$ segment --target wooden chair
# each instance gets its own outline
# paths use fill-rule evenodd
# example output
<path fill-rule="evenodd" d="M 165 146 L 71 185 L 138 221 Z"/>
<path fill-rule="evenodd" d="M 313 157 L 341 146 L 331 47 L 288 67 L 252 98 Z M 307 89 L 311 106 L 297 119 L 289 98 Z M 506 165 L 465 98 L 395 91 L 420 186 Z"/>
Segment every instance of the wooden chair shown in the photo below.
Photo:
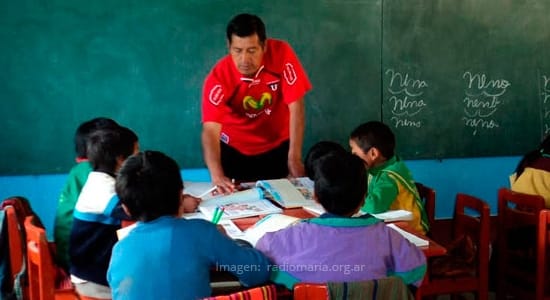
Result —
<path fill-rule="evenodd" d="M 33 224 L 34 217 L 30 216 L 25 219 L 24 226 L 26 234 L 27 246 L 27 259 L 29 282 L 29 290 L 30 300 L 78 300 L 79 298 L 74 289 L 60 289 L 56 288 L 56 274 L 55 267 L 46 236 L 45 230 L 42 228 Z"/>
<path fill-rule="evenodd" d="M 497 299 L 504 299 L 509 294 L 518 296 L 522 299 L 534 298 L 533 292 L 535 286 L 536 262 L 536 234 L 539 223 L 539 212 L 545 208 L 544 199 L 540 196 L 514 192 L 506 188 L 501 188 L 498 192 L 498 216 L 497 243 L 496 253 L 497 259 Z"/>
<path fill-rule="evenodd" d="M 460 272 L 451 272 L 443 274 L 434 274 L 436 262 L 443 266 L 446 263 L 455 266 L 457 262 L 468 261 L 468 259 L 464 259 L 455 254 L 451 253 L 447 256 L 435 259 L 429 262 L 428 270 L 430 281 L 425 281 L 418 289 L 416 293 L 416 299 L 420 299 L 424 296 L 432 295 L 451 294 L 466 292 L 476 292 L 477 299 L 488 300 L 488 280 L 489 258 L 490 230 L 490 210 L 488 204 L 478 198 L 468 195 L 459 193 L 456 197 L 455 210 L 453 220 L 453 236 L 455 240 L 460 240 L 463 236 L 465 241 L 472 241 L 472 251 L 471 264 L 467 265 L 463 265 L 464 269 Z"/>
<path fill-rule="evenodd" d="M 248 289 L 243 291 L 236 292 L 228 295 L 220 295 L 213 297 L 206 298 L 203 300 L 237 300 L 241 299 L 254 300 L 277 300 L 277 290 L 275 285 L 271 284 L 272 285 L 267 285 Z"/>
<path fill-rule="evenodd" d="M 427 215 L 428 221 L 430 227 L 430 231 L 426 235 L 431 236 L 430 232 L 432 231 L 432 226 L 435 226 L 435 207 L 436 193 L 434 189 L 427 186 L 421 183 L 417 182 L 415 184 L 425 209 Z"/>
<path fill-rule="evenodd" d="M 329 299 L 329 293 L 328 288 L 326 284 L 304 283 L 299 283 L 294 286 L 293 291 L 293 299 L 296 300 L 321 299 Z"/>
<path fill-rule="evenodd" d="M 16 278 L 23 267 L 25 256 L 24 258 L 25 249 L 24 232 L 23 225 L 19 223 L 18 217 L 14 207 L 12 206 L 6 206 L 4 210 L 7 223 L 8 235 L 9 252 L 10 260 L 10 266 L 11 276 L 12 282 L 15 282 Z M 24 286 L 23 288 L 22 286 L 24 295 L 27 292 Z"/>
<path fill-rule="evenodd" d="M 550 246 L 549 244 L 550 240 L 550 210 L 544 209 L 539 212 L 539 221 L 537 239 L 537 257 L 536 272 L 535 299 L 538 300 L 550 299 L 546 287 L 550 287 L 549 267 L 549 259 L 548 261 Z"/>

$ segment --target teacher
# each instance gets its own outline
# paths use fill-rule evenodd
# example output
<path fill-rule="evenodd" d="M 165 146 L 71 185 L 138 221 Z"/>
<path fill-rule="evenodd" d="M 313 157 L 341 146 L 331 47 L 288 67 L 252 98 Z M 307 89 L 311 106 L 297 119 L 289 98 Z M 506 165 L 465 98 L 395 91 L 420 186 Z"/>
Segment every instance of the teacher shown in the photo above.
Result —
<path fill-rule="evenodd" d="M 304 96 L 311 88 L 311 84 L 300 62 L 290 45 L 284 41 L 266 38 L 265 25 L 259 17 L 251 14 L 239 14 L 230 21 L 226 31 L 229 54 L 219 60 L 205 79 L 202 98 L 202 144 L 204 159 L 210 173 L 212 183 L 217 186 L 217 192 L 222 193 L 232 192 L 235 188 L 234 181 L 251 181 L 292 176 L 304 176 L 304 167 L 301 156 L 305 122 Z"/>

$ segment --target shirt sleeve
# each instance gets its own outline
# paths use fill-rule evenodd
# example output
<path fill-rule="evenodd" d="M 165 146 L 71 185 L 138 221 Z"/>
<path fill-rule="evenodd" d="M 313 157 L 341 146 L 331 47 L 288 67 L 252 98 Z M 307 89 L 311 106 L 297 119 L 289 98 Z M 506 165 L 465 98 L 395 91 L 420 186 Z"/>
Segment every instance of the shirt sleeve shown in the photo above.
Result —
<path fill-rule="evenodd" d="M 403 279 L 406 284 L 412 284 L 416 286 L 419 286 L 426 272 L 427 267 L 426 262 L 426 258 L 423 252 L 418 247 L 407 240 L 397 232 L 390 228 L 386 227 L 385 229 L 390 236 L 392 247 L 390 248 L 392 252 L 391 255 L 393 263 L 393 269 L 388 276 L 397 276 Z"/>
<path fill-rule="evenodd" d="M 387 174 L 383 171 L 382 173 L 373 178 L 369 184 L 368 194 L 365 200 L 365 204 L 361 210 L 367 213 L 380 213 L 385 212 L 389 210 L 391 205 L 395 200 L 399 192 L 399 189 L 396 182 Z"/>
<path fill-rule="evenodd" d="M 229 108 L 225 104 L 229 96 L 229 92 L 226 83 L 224 85 L 213 70 L 206 78 L 203 87 L 201 107 L 202 113 L 202 122 L 207 122 L 211 121 L 216 122 L 221 122 L 225 112 Z"/>
<path fill-rule="evenodd" d="M 282 90 L 284 103 L 289 104 L 303 97 L 312 87 L 308 77 L 303 67 L 294 51 L 289 45 L 285 43 L 286 47 L 282 49 L 283 54 L 282 67 Z"/>
<path fill-rule="evenodd" d="M 211 239 L 209 239 L 214 247 L 212 247 L 213 252 L 212 263 L 218 268 L 227 270 L 237 277 L 244 286 L 252 286 L 261 284 L 265 282 L 269 279 L 269 262 L 266 256 L 259 251 L 253 248 L 242 247 L 226 236 L 222 234 L 213 226 L 210 232 Z"/>

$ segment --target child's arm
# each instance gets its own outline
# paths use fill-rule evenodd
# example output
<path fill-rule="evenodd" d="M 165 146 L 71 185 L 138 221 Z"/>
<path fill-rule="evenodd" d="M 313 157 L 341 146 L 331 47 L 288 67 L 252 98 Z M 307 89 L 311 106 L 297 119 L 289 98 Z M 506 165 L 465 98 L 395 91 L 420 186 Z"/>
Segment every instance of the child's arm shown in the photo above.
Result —
<path fill-rule="evenodd" d="M 417 286 L 419 286 L 426 272 L 427 265 L 426 264 L 426 258 L 423 252 L 418 247 L 407 240 L 397 232 L 386 226 L 387 233 L 389 234 L 389 238 L 392 244 L 391 251 L 391 257 L 393 261 L 394 269 L 390 270 L 390 274 L 387 276 L 397 276 L 402 278 L 406 285 L 411 284 Z"/>
<path fill-rule="evenodd" d="M 252 286 L 261 284 L 265 282 L 269 279 L 269 262 L 266 256 L 256 249 L 247 247 L 241 247 L 234 241 L 220 233 L 214 226 L 212 226 L 210 242 L 211 241 L 213 253 L 212 264 L 215 265 L 218 271 L 228 271 L 235 275 L 244 286 Z"/>
<path fill-rule="evenodd" d="M 384 172 L 380 172 L 382 173 L 373 178 L 369 184 L 368 194 L 365 200 L 365 203 L 361 209 L 363 212 L 370 213 L 380 213 L 385 212 L 389 210 L 392 203 L 394 202 L 398 195 L 399 191 L 397 184 L 389 175 Z"/>

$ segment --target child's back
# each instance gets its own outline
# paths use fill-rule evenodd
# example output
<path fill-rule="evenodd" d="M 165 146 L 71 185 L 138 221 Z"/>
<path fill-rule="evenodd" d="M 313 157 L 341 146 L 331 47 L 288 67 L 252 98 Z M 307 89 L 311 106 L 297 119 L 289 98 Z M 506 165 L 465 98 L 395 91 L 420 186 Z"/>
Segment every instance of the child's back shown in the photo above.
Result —
<path fill-rule="evenodd" d="M 136 227 L 124 238 L 115 245 L 107 277 L 113 292 L 113 299 L 195 299 L 207 297 L 211 294 L 209 273 L 214 270 L 231 272 L 246 286 L 257 285 L 266 281 L 269 276 L 267 257 L 253 248 L 243 248 L 221 233 L 212 223 L 202 220 L 188 220 L 180 218 L 182 210 L 179 197 L 183 189 L 183 184 L 177 163 L 160 152 L 146 151 L 129 158 L 120 171 L 116 186 L 117 193 L 129 213 L 139 220 Z"/>
<path fill-rule="evenodd" d="M 75 207 L 73 224 L 71 232 L 69 249 L 70 257 L 70 271 L 72 280 L 77 290 L 81 295 L 103 299 L 110 299 L 111 293 L 106 280 L 106 275 L 113 245 L 117 242 L 116 231 L 120 228 L 121 220 L 127 218 L 122 209 L 115 191 L 115 174 L 118 168 L 122 164 L 123 160 L 134 152 L 137 141 L 137 137 L 130 129 L 120 127 L 115 129 L 101 129 L 91 134 L 87 152 L 93 168 L 79 196 Z"/>
<path fill-rule="evenodd" d="M 546 207 L 550 209 L 550 135 L 548 135 L 542 142 L 538 148 L 526 154 L 518 164 L 514 173 L 510 177 L 511 189 L 517 192 L 542 196 L 545 200 Z"/>
<path fill-rule="evenodd" d="M 327 212 L 318 218 L 311 219 L 277 232 L 268 233 L 260 239 L 256 247 L 267 255 L 277 266 L 272 277 L 276 282 L 286 285 L 289 289 L 296 283 L 302 281 L 321 283 L 326 282 L 359 281 L 383 278 L 393 274 L 402 277 L 406 284 L 418 284 L 423 277 L 426 267 L 425 256 L 417 247 L 406 240 L 398 233 L 389 228 L 381 221 L 369 215 L 355 218 L 351 216 L 357 212 L 363 204 L 367 185 L 366 172 L 360 160 L 348 153 L 323 155 L 316 163 L 315 195 Z"/>
<path fill-rule="evenodd" d="M 92 170 L 92 167 L 88 160 L 86 151 L 88 138 L 91 133 L 102 128 L 116 128 L 118 125 L 114 120 L 106 118 L 100 117 L 82 123 L 78 127 L 75 133 L 75 147 L 77 158 L 76 157 L 77 164 L 72 167 L 68 175 L 67 180 L 58 200 L 54 229 L 54 237 L 56 245 L 56 263 L 68 271 L 69 266 L 69 239 L 73 221 L 73 212 L 79 195 L 87 179 L 88 175 Z"/>

